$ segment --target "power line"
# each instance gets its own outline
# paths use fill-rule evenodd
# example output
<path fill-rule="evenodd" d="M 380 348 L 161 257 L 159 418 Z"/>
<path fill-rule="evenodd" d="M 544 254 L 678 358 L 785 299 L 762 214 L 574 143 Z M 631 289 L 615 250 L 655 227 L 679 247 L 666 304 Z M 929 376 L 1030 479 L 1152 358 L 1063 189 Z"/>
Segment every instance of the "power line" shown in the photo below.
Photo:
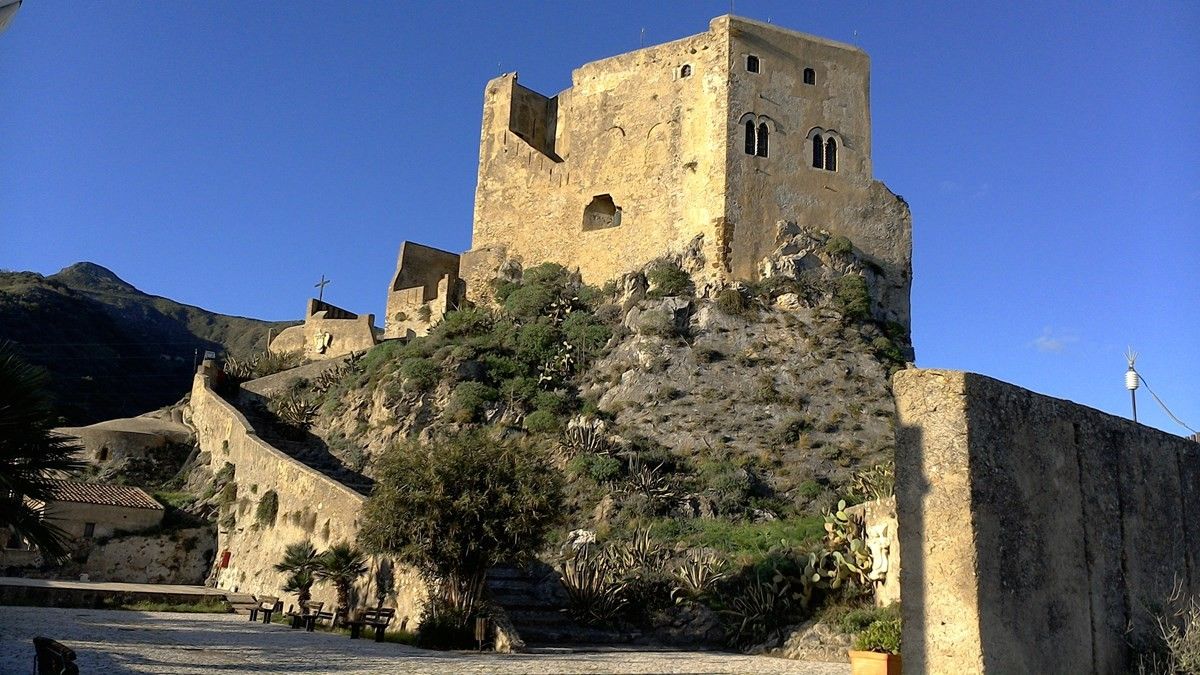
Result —
<path fill-rule="evenodd" d="M 1169 409 L 1158 395 L 1153 390 L 1144 376 L 1139 371 L 1137 375 L 1146 388 L 1170 418 L 1178 424 L 1194 434 L 1199 433 L 1181 420 Z"/>

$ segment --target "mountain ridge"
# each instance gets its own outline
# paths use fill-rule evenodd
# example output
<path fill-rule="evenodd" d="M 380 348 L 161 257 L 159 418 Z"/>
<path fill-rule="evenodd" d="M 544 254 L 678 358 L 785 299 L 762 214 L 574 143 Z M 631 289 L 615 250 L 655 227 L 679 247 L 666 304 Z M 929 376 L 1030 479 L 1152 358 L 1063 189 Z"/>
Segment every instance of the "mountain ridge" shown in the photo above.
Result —
<path fill-rule="evenodd" d="M 65 423 L 85 424 L 106 419 L 136 415 L 177 401 L 188 391 L 195 361 L 207 350 L 243 354 L 262 349 L 266 333 L 296 322 L 274 322 L 221 314 L 142 291 L 99 264 L 85 261 L 73 264 L 50 276 L 32 272 L 0 272 L 0 339 L 16 343 L 23 358 L 47 370 L 57 411 Z"/>

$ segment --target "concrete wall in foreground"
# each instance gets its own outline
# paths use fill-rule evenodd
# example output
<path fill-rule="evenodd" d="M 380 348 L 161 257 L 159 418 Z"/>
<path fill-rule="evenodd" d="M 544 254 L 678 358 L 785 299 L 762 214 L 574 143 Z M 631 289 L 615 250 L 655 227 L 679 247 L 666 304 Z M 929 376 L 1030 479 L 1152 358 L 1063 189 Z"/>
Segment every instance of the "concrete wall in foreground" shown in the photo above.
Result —
<path fill-rule="evenodd" d="M 217 564 L 228 551 L 228 565 L 217 572 L 216 583 L 219 588 L 241 593 L 280 596 L 286 604 L 296 602 L 295 597 L 282 591 L 286 577 L 272 568 L 281 560 L 288 544 L 308 539 L 319 551 L 337 542 L 356 542 L 364 496 L 296 460 L 259 438 L 243 415 L 212 390 L 204 372 L 196 375 L 191 395 L 192 417 L 200 447 L 211 454 L 214 472 L 227 463 L 234 465 L 235 503 L 222 509 L 222 522 L 218 531 Z M 370 561 L 371 571 L 362 577 L 356 589 L 359 607 L 376 605 L 376 572 L 382 564 L 393 569 L 394 592 L 384 605 L 397 607 L 397 623 L 408 616 L 408 628 L 414 628 L 426 596 L 426 587 L 413 570 L 398 566 L 386 558 L 375 557 Z M 272 491 L 277 497 L 278 507 L 274 523 L 260 523 L 256 517 L 257 505 Z M 325 601 L 330 608 L 336 604 L 336 590 L 329 584 L 319 584 L 313 587 L 313 600 Z M 232 524 L 224 517 L 232 510 L 234 516 Z"/>
<path fill-rule="evenodd" d="M 980 375 L 952 371 L 908 370 L 897 373 L 893 382 L 899 416 L 896 491 L 904 565 L 901 574 L 904 622 L 903 651 L 906 672 L 931 673 L 1117 673 L 1130 672 L 1137 645 L 1146 643 L 1155 630 L 1150 609 L 1160 607 L 1178 581 L 1192 594 L 1200 594 L 1200 444 L 1066 401 L 1050 398 Z"/>

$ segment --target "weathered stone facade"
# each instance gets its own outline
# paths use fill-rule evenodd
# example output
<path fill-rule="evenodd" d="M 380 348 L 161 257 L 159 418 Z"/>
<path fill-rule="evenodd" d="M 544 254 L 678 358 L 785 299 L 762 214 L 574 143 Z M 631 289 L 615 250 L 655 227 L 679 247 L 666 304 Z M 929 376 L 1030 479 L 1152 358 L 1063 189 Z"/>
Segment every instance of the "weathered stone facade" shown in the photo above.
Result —
<path fill-rule="evenodd" d="M 191 416 L 201 450 L 211 453 L 213 467 L 233 464 L 236 500 L 231 507 L 235 516 L 232 526 L 224 521 L 219 529 L 215 583 L 221 589 L 244 593 L 283 596 L 284 576 L 272 567 L 282 559 L 286 545 L 306 540 L 321 550 L 336 542 L 356 542 L 364 496 L 292 458 L 259 438 L 243 415 L 213 391 L 209 383 L 216 366 L 207 361 L 195 379 L 191 397 Z M 415 572 L 380 557 L 372 557 L 369 571 L 355 588 L 360 606 L 375 605 L 380 566 L 390 569 L 395 582 L 384 605 L 397 607 L 397 622 L 406 620 L 409 628 L 414 627 L 426 598 L 426 587 Z M 257 505 L 271 492 L 278 504 L 274 518 L 268 524 L 256 521 Z M 336 605 L 336 593 L 330 584 L 314 586 L 313 599 Z"/>
<path fill-rule="evenodd" d="M 550 261 L 578 269 L 588 283 L 601 283 L 699 240 L 707 266 L 702 275 L 717 280 L 756 280 L 762 259 L 777 246 L 778 220 L 789 221 L 847 236 L 887 280 L 877 295 L 876 317 L 908 325 L 911 258 L 911 219 L 907 205 L 872 177 L 869 96 L 869 58 L 855 47 L 732 16 L 714 18 L 708 32 L 587 64 L 573 72 L 572 87 L 550 98 L 519 85 L 515 72 L 499 76 L 486 86 L 472 247 L 461 259 L 461 271 L 471 300 L 485 299 L 499 264 L 510 258 L 527 265 Z"/>
<path fill-rule="evenodd" d="M 431 325 L 441 320 L 445 313 L 458 307 L 464 296 L 464 283 L 459 277 L 459 255 L 408 241 L 402 243 L 395 273 L 389 288 L 385 321 L 385 338 L 400 338 L 426 335 Z"/>
<path fill-rule="evenodd" d="M 354 352 L 368 349 L 377 343 L 373 325 L 374 314 L 361 316 L 317 299 L 308 299 L 304 324 L 283 329 L 270 343 L 269 348 L 272 353 L 298 352 L 307 360 L 317 360 L 335 358 Z"/>
<path fill-rule="evenodd" d="M 893 382 L 899 417 L 896 495 L 904 562 L 901 572 L 904 670 L 934 673 L 1134 673 L 1133 653 L 1157 631 L 1152 612 L 1165 602 L 1177 582 L 1193 598 L 1200 592 L 1200 444 L 1069 402 L 1042 396 L 977 374 L 915 369 L 897 372 Z"/>

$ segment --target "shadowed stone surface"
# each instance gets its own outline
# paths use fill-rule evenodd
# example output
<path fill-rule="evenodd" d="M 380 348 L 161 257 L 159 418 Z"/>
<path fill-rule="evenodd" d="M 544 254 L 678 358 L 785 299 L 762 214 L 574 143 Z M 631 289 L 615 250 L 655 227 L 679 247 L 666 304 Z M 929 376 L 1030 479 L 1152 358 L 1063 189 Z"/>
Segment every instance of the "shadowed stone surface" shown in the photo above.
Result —
<path fill-rule="evenodd" d="M 916 672 L 997 673 L 1031 672 L 1130 673 L 1137 648 L 1148 642 L 1156 629 L 1150 609 L 1162 606 L 1176 582 L 1194 596 L 1200 587 L 1200 444 L 1066 401 L 1047 397 L 983 376 L 963 372 L 912 369 L 897 373 L 893 381 L 899 417 L 896 493 L 904 562 L 902 576 L 905 669 Z"/>
<path fill-rule="evenodd" d="M 397 644 L 353 641 L 340 634 L 299 632 L 278 624 L 249 623 L 243 615 L 162 613 L 7 607 L 0 614 L 0 673 L 28 673 L 32 662 L 32 639 L 36 634 L 53 637 L 77 652 L 80 673 L 341 673 L 420 673 L 443 674 L 498 673 L 725 673 L 821 675 L 847 675 L 850 669 L 844 664 L 798 662 L 772 658 L 710 652 L 660 651 L 643 649 L 588 651 L 548 650 L 540 653 L 512 655 L 463 652 L 433 652 Z"/>

